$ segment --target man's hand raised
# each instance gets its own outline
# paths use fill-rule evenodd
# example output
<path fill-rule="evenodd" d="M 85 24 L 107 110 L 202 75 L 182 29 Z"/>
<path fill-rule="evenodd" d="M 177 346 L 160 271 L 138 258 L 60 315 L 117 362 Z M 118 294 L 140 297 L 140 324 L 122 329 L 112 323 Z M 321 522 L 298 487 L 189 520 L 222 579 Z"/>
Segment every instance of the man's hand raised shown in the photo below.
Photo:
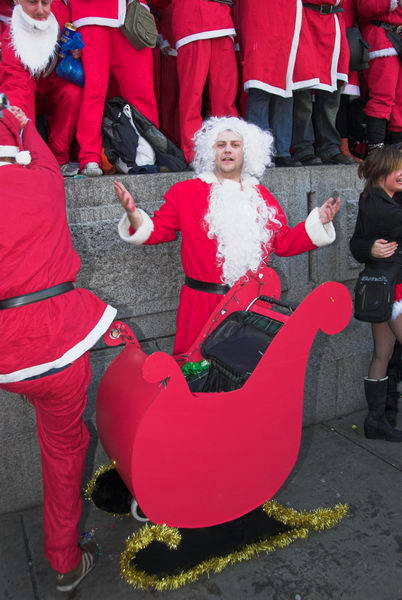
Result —
<path fill-rule="evenodd" d="M 319 210 L 319 214 L 321 222 L 325 225 L 332 221 L 335 216 L 338 212 L 340 208 L 340 198 L 334 194 L 334 196 L 327 199 L 325 203 L 321 206 Z"/>
<path fill-rule="evenodd" d="M 120 181 L 114 181 L 113 185 L 116 196 L 118 200 L 126 212 L 131 225 L 135 231 L 141 226 L 142 222 L 142 217 L 140 211 L 136 208 L 134 199 L 131 194 Z"/>

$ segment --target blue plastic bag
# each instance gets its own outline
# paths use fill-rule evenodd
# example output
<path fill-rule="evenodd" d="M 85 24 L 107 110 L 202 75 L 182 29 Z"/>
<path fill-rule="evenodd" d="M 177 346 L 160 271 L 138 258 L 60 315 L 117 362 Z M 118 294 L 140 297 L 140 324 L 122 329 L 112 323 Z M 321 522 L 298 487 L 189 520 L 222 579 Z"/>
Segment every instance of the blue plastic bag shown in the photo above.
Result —
<path fill-rule="evenodd" d="M 69 38 L 62 36 L 66 41 L 62 42 L 60 48 L 60 54 L 62 58 L 57 67 L 56 70 L 57 75 L 83 88 L 85 82 L 84 71 L 81 59 L 72 57 L 71 51 L 78 49 L 82 49 L 84 45 L 81 34 L 76 30 Z"/>

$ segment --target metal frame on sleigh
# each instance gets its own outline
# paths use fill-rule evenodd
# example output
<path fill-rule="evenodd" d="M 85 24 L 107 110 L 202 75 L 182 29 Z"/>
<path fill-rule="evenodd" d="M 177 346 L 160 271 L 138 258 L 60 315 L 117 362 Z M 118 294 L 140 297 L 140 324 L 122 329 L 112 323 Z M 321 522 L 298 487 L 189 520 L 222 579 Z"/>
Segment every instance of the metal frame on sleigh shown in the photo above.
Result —
<path fill-rule="evenodd" d="M 344 286 L 333 281 L 318 286 L 289 316 L 275 311 L 272 302 L 261 301 L 261 296 L 280 299 L 280 280 L 272 268 L 264 267 L 256 273 L 246 276 L 235 285 L 222 300 L 187 353 L 174 357 L 162 352 L 146 355 L 128 327 L 122 323 L 115 322 L 104 337 L 108 346 L 124 342 L 125 346 L 106 371 L 100 383 L 97 400 L 97 426 L 99 437 L 106 452 L 113 460 L 120 477 L 138 502 L 143 512 L 153 523 L 185 528 L 208 527 L 234 520 L 255 509 L 273 497 L 288 477 L 296 461 L 301 439 L 304 380 L 310 348 L 318 331 L 333 335 L 344 329 L 350 320 L 352 308 L 350 294 Z M 180 368 L 185 362 L 202 360 L 201 345 L 230 313 L 246 309 L 281 320 L 283 325 L 270 344 L 253 372 L 241 388 L 232 392 L 192 393 Z"/>

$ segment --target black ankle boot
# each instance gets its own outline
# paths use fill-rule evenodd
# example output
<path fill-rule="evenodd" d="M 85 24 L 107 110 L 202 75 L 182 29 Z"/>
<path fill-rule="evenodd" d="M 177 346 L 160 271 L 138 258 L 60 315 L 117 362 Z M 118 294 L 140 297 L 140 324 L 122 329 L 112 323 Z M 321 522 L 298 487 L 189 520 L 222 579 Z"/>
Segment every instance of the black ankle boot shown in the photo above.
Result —
<path fill-rule="evenodd" d="M 376 146 L 380 144 L 384 145 L 386 134 L 387 120 L 379 118 L 365 115 L 367 116 L 365 118 L 367 126 L 367 140 L 369 148 Z"/>
<path fill-rule="evenodd" d="M 388 377 L 380 380 L 371 380 L 366 378 L 364 381 L 365 393 L 369 411 L 364 423 L 364 427 L 365 437 L 369 439 L 381 439 L 393 442 L 402 442 L 402 431 L 395 429 L 385 417 L 385 407 L 388 384 Z"/>

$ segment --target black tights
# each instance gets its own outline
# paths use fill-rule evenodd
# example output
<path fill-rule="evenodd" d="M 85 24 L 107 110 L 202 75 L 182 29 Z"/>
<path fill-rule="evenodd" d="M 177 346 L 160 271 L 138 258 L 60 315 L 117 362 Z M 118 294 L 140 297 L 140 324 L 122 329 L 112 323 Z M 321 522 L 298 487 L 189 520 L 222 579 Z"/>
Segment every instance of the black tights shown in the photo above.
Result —
<path fill-rule="evenodd" d="M 381 323 L 372 323 L 372 331 L 374 346 L 373 354 L 369 369 L 368 375 L 369 379 L 381 379 L 387 376 L 388 365 L 393 353 L 396 339 L 400 343 L 402 343 L 402 314 L 397 319 Z"/>

